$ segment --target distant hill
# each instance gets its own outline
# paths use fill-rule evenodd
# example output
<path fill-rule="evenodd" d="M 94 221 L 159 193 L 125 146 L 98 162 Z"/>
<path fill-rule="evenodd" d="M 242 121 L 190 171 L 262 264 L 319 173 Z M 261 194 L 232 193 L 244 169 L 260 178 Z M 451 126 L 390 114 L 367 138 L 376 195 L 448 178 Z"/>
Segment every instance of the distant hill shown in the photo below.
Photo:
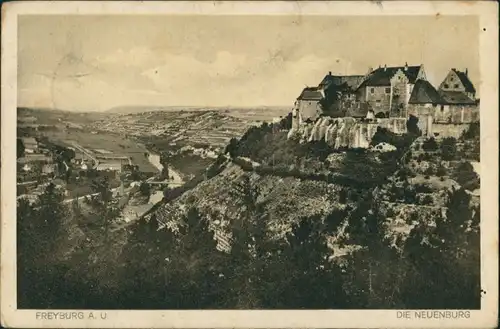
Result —
<path fill-rule="evenodd" d="M 162 111 L 207 111 L 205 110 L 221 111 L 242 112 L 254 110 L 273 110 L 271 111 L 289 110 L 291 106 L 263 106 L 241 107 L 232 107 L 230 106 L 226 107 L 194 106 L 117 106 L 105 111 L 107 113 L 127 114 L 147 112 Z"/>

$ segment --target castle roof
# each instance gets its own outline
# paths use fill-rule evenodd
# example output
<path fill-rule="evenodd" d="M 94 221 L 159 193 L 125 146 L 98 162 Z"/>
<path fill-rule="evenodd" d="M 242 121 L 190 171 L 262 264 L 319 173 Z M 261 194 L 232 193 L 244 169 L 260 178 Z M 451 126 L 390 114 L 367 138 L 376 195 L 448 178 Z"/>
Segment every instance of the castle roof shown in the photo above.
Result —
<path fill-rule="evenodd" d="M 476 91 L 474 86 L 468 77 L 467 73 L 454 69 L 452 69 L 457 75 L 460 80 L 464 86 L 466 92 L 475 93 Z"/>
<path fill-rule="evenodd" d="M 300 100 L 311 100 L 318 101 L 322 99 L 323 97 L 322 93 L 321 92 L 318 87 L 308 87 L 304 88 L 300 95 L 297 99 Z"/>
<path fill-rule="evenodd" d="M 421 67 L 421 65 L 417 66 L 408 66 L 386 67 L 380 67 L 369 74 L 359 87 L 370 86 L 390 86 L 391 82 L 390 81 L 393 76 L 400 70 L 404 73 L 409 80 L 410 83 L 415 83 L 416 80 Z"/>
<path fill-rule="evenodd" d="M 440 95 L 436 89 L 427 81 L 419 78 L 416 82 L 413 88 L 409 101 L 410 104 L 428 104 L 430 103 L 435 104 L 442 103 L 442 99 Z"/>
<path fill-rule="evenodd" d="M 354 90 L 362 83 L 365 77 L 366 76 L 360 75 L 347 75 L 343 76 L 339 75 L 332 75 L 330 71 L 323 79 L 319 85 L 319 87 L 325 87 L 332 84 L 339 86 L 345 84 L 350 88 Z"/>
<path fill-rule="evenodd" d="M 463 92 L 459 91 L 445 91 L 441 90 L 439 93 L 442 99 L 442 104 L 461 105 L 470 105 L 477 104 L 477 102 L 469 97 Z"/>

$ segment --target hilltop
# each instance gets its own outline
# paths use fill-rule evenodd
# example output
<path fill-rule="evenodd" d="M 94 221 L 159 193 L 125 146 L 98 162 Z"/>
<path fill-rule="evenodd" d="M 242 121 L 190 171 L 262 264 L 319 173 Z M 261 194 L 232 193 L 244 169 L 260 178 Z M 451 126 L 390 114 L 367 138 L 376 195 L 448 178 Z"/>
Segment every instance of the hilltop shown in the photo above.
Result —
<path fill-rule="evenodd" d="M 372 199 L 386 219 L 383 224 L 385 236 L 399 249 L 404 249 L 404 243 L 418 223 L 430 227 L 435 224 L 435 220 L 445 212 L 449 194 L 463 186 L 471 193 L 479 187 L 479 180 L 470 163 L 472 156 L 463 152 L 471 148 L 470 143 L 479 143 L 477 139 L 468 140 L 469 146 L 451 157 L 446 153 L 444 157 L 439 145 L 427 146 L 430 142 L 424 138 L 403 136 L 399 138 L 386 132 L 375 137 L 375 141 L 389 141 L 399 146 L 399 150 L 384 153 L 367 150 L 354 150 L 334 151 L 322 142 L 302 144 L 286 139 L 289 117 L 278 124 L 251 128 L 239 141 L 232 140 L 228 147 L 225 160 L 219 159 L 221 163 L 218 174 L 200 183 L 177 198 L 161 206 L 154 214 L 159 222 L 170 227 L 176 227 L 176 218 L 181 218 L 185 210 L 195 206 L 210 219 L 211 226 L 220 240 L 220 248 L 230 248 L 230 223 L 241 216 L 245 208 L 245 192 L 256 191 L 256 202 L 261 205 L 266 224 L 275 238 L 283 238 L 303 217 L 316 217 L 324 222 L 333 214 L 342 214 L 344 219 L 336 223 L 337 231 L 330 237 L 344 247 L 349 238 L 345 230 L 351 225 L 350 216 L 355 209 L 366 206 L 360 201 Z M 472 195 L 471 206 L 478 206 L 478 196 Z M 470 177 L 468 182 L 463 181 L 462 175 Z M 468 157 L 470 161 L 460 161 Z"/>
<path fill-rule="evenodd" d="M 408 135 L 398 136 L 382 129 L 374 137 L 374 142 L 390 142 L 398 146 L 397 150 L 389 152 L 377 152 L 370 150 L 350 150 L 334 151 L 322 142 L 302 144 L 286 139 L 289 117 L 278 124 L 253 127 L 239 140 L 232 140 L 226 150 L 226 156 L 219 158 L 216 173 L 172 193 L 164 202 L 147 214 L 146 219 L 158 221 L 163 230 L 176 232 L 185 225 L 183 221 L 189 209 L 196 208 L 208 222 L 208 227 L 213 231 L 219 250 L 232 253 L 233 243 L 238 240 L 235 227 L 260 224 L 241 224 L 241 221 L 262 221 L 269 238 L 277 243 L 285 243 L 304 219 L 309 219 L 321 226 L 330 250 L 325 255 L 344 268 L 343 280 L 350 281 L 357 270 L 365 271 L 366 257 L 380 264 L 369 269 L 383 280 L 393 276 L 429 275 L 425 263 L 416 265 L 408 253 L 421 253 L 420 257 L 434 248 L 442 254 L 453 248 L 468 249 L 463 259 L 449 259 L 435 268 L 443 267 L 443 271 L 449 271 L 449 261 L 469 275 L 462 278 L 469 285 L 476 281 L 479 252 L 477 241 L 479 210 L 479 177 L 472 165 L 479 142 L 477 126 L 473 126 L 457 141 L 452 138 L 437 140 Z M 438 307 L 445 305 L 478 305 L 478 289 L 464 291 L 471 299 L 453 298 L 443 290 L 442 298 L 431 301 Z M 403 296 L 387 298 L 384 286 L 378 286 L 378 305 L 427 305 L 421 300 L 408 300 Z M 387 257 L 399 264 L 393 266 L 421 266 L 419 274 L 402 272 L 388 274 Z M 449 237 L 452 233 L 455 244 L 450 247 L 444 243 Z M 248 216 L 249 209 L 253 209 L 253 218 Z"/>
<path fill-rule="evenodd" d="M 264 111 L 279 111 L 284 109 L 288 110 L 288 106 L 262 106 L 246 107 L 224 106 L 117 106 L 104 111 L 105 113 L 126 114 L 141 113 L 161 111 L 171 111 L 175 112 L 184 111 L 208 111 L 206 110 L 215 111 L 238 112 L 247 112 L 251 110 Z"/>

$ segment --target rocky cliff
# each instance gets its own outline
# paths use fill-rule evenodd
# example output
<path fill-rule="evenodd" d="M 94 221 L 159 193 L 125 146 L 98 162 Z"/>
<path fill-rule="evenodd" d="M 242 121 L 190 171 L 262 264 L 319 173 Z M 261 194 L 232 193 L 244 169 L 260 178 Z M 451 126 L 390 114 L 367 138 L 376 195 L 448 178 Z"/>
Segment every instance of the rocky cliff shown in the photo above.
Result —
<path fill-rule="evenodd" d="M 331 146 L 336 149 L 347 148 L 368 148 L 371 140 L 378 128 L 385 128 L 392 132 L 399 134 L 406 132 L 406 120 L 401 118 L 376 119 L 376 121 L 369 121 L 357 119 L 350 117 L 334 118 L 325 116 L 319 118 L 313 123 L 303 123 L 299 125 L 294 125 L 288 134 L 288 138 L 296 140 L 302 143 L 324 140 Z"/>

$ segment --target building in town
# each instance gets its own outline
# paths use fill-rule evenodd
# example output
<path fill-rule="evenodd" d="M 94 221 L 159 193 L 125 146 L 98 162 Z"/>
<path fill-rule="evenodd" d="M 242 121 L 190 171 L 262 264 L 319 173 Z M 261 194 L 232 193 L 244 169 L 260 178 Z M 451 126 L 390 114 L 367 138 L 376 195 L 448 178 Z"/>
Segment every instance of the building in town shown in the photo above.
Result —
<path fill-rule="evenodd" d="M 25 153 L 36 153 L 38 150 L 39 145 L 36 139 L 31 137 L 27 137 L 21 139 L 25 149 Z"/>
<path fill-rule="evenodd" d="M 114 171 L 121 172 L 122 170 L 122 165 L 121 161 L 111 161 L 107 162 L 101 162 L 97 165 L 96 169 L 99 171 Z"/>

